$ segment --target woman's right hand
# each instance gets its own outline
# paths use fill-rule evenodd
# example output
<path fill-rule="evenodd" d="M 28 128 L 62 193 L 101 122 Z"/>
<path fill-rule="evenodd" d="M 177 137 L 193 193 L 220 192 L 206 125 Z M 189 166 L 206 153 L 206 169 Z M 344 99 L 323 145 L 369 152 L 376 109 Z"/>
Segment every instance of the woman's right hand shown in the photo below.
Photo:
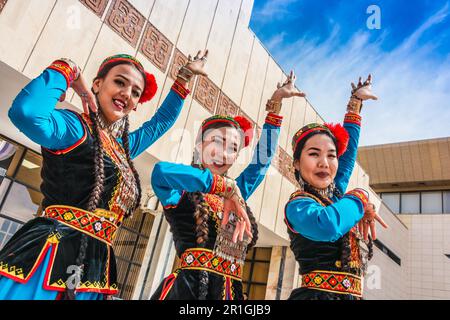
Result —
<path fill-rule="evenodd" d="M 95 95 L 92 93 L 90 85 L 87 82 L 81 72 L 78 78 L 78 79 L 72 82 L 71 87 L 80 98 L 81 99 L 84 113 L 89 114 L 89 110 L 92 110 L 95 114 L 98 110 L 98 107 L 97 107 Z"/>
<path fill-rule="evenodd" d="M 240 241 L 243 241 L 244 234 L 246 233 L 250 239 L 253 237 L 251 223 L 248 216 L 245 203 L 245 202 L 237 185 L 234 192 L 231 197 L 224 199 L 224 206 L 222 222 L 222 226 L 224 226 L 228 223 L 231 212 L 234 212 L 237 219 L 235 230 L 233 236 L 233 242 L 237 242 L 238 237 Z"/>

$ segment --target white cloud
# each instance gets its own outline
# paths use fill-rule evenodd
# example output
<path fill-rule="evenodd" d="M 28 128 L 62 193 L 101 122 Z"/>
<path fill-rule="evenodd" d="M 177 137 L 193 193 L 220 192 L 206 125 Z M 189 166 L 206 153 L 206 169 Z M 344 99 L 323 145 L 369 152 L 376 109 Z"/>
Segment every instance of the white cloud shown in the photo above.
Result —
<path fill-rule="evenodd" d="M 339 41 L 339 26 L 335 25 L 328 39 L 322 42 L 307 35 L 293 43 L 274 47 L 273 54 L 286 69 L 295 68 L 297 76 L 297 86 L 307 93 L 307 98 L 326 121 L 341 121 L 350 93 L 350 83 L 356 81 L 359 76 L 373 75 L 373 89 L 380 100 L 366 102 L 363 111 L 363 127 L 360 144 L 367 145 L 450 136 L 450 53 L 446 59 L 437 60 L 433 58 L 433 51 L 449 34 L 438 35 L 426 42 L 422 37 L 424 33 L 449 18 L 450 11 L 448 3 L 428 19 L 400 45 L 388 52 L 381 50 L 382 41 L 389 31 L 385 29 L 376 42 L 370 42 L 370 30 L 357 32 L 344 46 Z"/>
<path fill-rule="evenodd" d="M 263 20 L 268 18 L 272 21 L 278 19 L 286 19 L 286 16 L 292 13 L 292 10 L 288 10 L 290 6 L 295 4 L 300 0 L 270 0 L 266 2 L 262 8 L 253 12 L 253 19 L 257 21 L 259 20 Z"/>

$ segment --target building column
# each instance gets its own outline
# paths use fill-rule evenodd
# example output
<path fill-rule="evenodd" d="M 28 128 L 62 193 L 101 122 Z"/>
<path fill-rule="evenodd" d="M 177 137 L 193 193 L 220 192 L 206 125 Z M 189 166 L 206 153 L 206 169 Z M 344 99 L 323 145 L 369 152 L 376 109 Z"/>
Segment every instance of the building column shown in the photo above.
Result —
<path fill-rule="evenodd" d="M 293 288 L 296 266 L 296 262 L 292 252 L 287 246 L 277 246 L 272 248 L 271 262 L 270 265 L 267 283 L 266 295 L 265 300 L 284 300 L 288 298 Z"/>

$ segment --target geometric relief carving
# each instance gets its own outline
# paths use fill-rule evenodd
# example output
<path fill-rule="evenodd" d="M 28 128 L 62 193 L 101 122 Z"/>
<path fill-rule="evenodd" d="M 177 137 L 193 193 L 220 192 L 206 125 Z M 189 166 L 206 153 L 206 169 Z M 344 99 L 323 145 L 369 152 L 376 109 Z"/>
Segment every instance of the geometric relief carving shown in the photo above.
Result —
<path fill-rule="evenodd" d="M 173 44 L 158 30 L 152 24 L 148 23 L 141 43 L 140 50 L 150 61 L 164 73 L 166 72 L 170 57 L 173 48 Z"/>
<path fill-rule="evenodd" d="M 115 0 L 111 7 L 107 15 L 106 22 L 112 29 L 128 42 L 130 43 L 133 48 L 135 48 L 137 44 L 139 38 L 142 31 L 145 20 L 144 16 L 137 11 L 128 1 L 124 0 Z"/>
<path fill-rule="evenodd" d="M 275 166 L 281 174 L 283 176 L 289 180 L 289 181 L 295 185 L 296 185 L 295 175 L 294 174 L 293 159 L 284 149 L 280 148 L 279 147 L 276 157 L 277 158 Z"/>
<path fill-rule="evenodd" d="M 200 76 L 197 83 L 194 94 L 194 99 L 200 103 L 203 107 L 211 113 L 214 114 L 215 105 L 219 96 L 219 89 L 208 77 Z"/>
<path fill-rule="evenodd" d="M 101 18 L 107 6 L 109 0 L 80 0 L 81 4 L 82 3 L 88 8 L 94 12 L 97 16 Z"/>
<path fill-rule="evenodd" d="M 232 101 L 221 91 L 220 93 L 218 105 L 215 114 L 222 115 L 232 116 L 233 117 L 238 115 L 239 111 L 239 107 Z"/>
<path fill-rule="evenodd" d="M 6 4 L 7 0 L 0 0 L 0 13 L 1 13 Z"/>
<path fill-rule="evenodd" d="M 175 48 L 175 50 L 169 71 L 169 76 L 174 80 L 176 80 L 178 73 L 179 69 L 184 65 L 187 63 L 188 59 L 178 48 Z M 189 89 L 192 93 L 193 86 L 195 82 L 196 76 L 195 76 L 190 80 L 189 85 Z"/>

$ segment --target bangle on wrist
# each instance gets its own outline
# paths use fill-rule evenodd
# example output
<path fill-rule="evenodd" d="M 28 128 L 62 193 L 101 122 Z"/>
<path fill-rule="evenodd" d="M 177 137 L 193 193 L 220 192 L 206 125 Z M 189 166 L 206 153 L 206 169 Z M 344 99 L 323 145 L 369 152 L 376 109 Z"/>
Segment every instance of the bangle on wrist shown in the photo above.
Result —
<path fill-rule="evenodd" d="M 266 104 L 266 111 L 277 114 L 279 114 L 281 110 L 282 102 L 283 101 L 279 100 L 269 99 Z"/>
<path fill-rule="evenodd" d="M 179 70 L 177 76 L 178 77 L 181 79 L 182 79 L 187 82 L 189 82 L 194 75 L 194 73 L 185 66 L 182 66 Z"/>
<path fill-rule="evenodd" d="M 359 114 L 361 112 L 362 108 L 362 99 L 361 99 L 354 95 L 352 95 L 347 105 L 347 111 Z"/>

